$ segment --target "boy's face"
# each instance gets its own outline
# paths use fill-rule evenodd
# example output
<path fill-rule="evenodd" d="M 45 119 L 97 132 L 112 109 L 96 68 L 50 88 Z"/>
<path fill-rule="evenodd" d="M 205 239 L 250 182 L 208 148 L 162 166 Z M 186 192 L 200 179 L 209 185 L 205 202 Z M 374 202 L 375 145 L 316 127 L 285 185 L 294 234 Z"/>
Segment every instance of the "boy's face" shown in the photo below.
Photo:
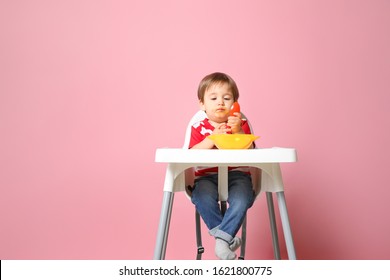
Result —
<path fill-rule="evenodd" d="M 222 123 L 227 121 L 231 107 L 234 102 L 233 95 L 228 84 L 224 83 L 219 83 L 212 85 L 205 91 L 203 103 L 201 100 L 200 103 L 201 110 L 205 111 L 209 120 L 219 123 Z"/>

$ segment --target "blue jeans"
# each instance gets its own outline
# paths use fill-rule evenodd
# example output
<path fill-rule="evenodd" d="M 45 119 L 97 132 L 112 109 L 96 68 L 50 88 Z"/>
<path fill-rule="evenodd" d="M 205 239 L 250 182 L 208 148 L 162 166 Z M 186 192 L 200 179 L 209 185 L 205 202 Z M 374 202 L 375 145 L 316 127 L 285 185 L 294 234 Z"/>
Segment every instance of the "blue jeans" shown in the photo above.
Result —
<path fill-rule="evenodd" d="M 219 238 L 231 243 L 241 226 L 247 211 L 253 204 L 255 197 L 252 185 L 251 176 L 240 171 L 230 171 L 228 174 L 228 199 L 227 201 L 229 206 L 226 211 L 224 216 L 222 215 L 218 201 L 218 174 L 209 175 L 201 177 L 195 180 L 194 187 L 192 194 L 192 201 L 208 228 L 210 234 L 216 238 Z"/>

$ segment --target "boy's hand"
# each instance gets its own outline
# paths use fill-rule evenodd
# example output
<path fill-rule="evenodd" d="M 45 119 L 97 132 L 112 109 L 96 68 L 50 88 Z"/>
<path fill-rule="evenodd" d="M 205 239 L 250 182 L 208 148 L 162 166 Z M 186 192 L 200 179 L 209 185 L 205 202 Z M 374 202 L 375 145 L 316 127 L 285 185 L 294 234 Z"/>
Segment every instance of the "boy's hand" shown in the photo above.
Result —
<path fill-rule="evenodd" d="M 230 131 L 230 128 L 225 124 L 227 123 L 224 123 L 220 124 L 214 128 L 213 133 L 214 134 L 224 134 Z"/>
<path fill-rule="evenodd" d="M 243 133 L 241 126 L 241 114 L 235 111 L 234 116 L 229 116 L 228 119 L 227 126 L 230 127 L 231 134 L 232 133 Z"/>

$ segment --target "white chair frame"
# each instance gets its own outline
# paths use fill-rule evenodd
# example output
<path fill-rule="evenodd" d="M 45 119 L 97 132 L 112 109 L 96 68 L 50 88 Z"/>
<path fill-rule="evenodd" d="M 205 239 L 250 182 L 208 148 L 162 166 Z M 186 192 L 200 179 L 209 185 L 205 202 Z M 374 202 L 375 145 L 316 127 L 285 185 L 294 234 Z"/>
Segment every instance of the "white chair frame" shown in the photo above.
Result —
<path fill-rule="evenodd" d="M 256 194 L 256 199 L 258 198 L 261 192 L 265 192 L 267 202 L 270 224 L 274 254 L 274 259 L 281 259 L 280 249 L 276 222 L 273 198 L 273 193 L 276 193 L 284 234 L 289 259 L 296 259 L 296 255 L 291 230 L 287 209 L 281 172 L 279 163 L 273 163 L 272 169 L 274 176 L 273 180 L 268 176 L 262 176 L 262 170 L 257 168 L 251 168 L 251 173 L 254 190 Z M 206 115 L 204 111 L 198 111 L 191 119 L 187 126 L 183 148 L 184 149 L 188 149 L 191 135 L 191 129 L 193 124 L 206 118 Z M 196 257 L 199 261 L 204 250 L 202 244 L 201 231 L 200 227 L 201 225 L 199 213 L 195 210 L 197 253 Z M 222 188 L 222 184 L 226 184 L 227 178 L 219 177 L 218 181 L 219 199 L 221 203 L 221 210 L 223 214 L 226 209 L 226 202 L 228 195 L 225 190 L 227 188 Z M 185 170 L 185 183 L 187 196 L 190 197 L 190 189 L 193 185 L 194 179 L 193 167 L 189 169 Z M 239 259 L 245 259 L 246 239 L 246 228 L 247 218 L 245 218 L 241 228 L 242 242 Z M 252 134 L 253 131 L 249 121 L 248 122 Z M 246 119 L 244 113 L 241 118 Z M 276 178 L 278 183 L 275 185 L 275 179 Z"/>

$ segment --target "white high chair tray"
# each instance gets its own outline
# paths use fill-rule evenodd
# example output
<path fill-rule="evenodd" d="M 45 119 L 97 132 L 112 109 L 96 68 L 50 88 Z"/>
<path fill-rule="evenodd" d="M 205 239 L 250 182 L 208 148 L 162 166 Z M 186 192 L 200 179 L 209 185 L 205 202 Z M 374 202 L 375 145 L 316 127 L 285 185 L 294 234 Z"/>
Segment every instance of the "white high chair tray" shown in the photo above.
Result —
<path fill-rule="evenodd" d="M 207 165 L 212 164 L 228 164 L 232 167 L 234 164 L 267 163 L 296 162 L 297 160 L 296 150 L 293 148 L 284 148 L 274 147 L 272 148 L 242 149 L 233 149 L 229 150 L 215 149 L 195 149 L 197 150 L 174 148 L 161 148 L 156 150 L 155 160 L 156 162 L 183 163 L 187 163 Z"/>

